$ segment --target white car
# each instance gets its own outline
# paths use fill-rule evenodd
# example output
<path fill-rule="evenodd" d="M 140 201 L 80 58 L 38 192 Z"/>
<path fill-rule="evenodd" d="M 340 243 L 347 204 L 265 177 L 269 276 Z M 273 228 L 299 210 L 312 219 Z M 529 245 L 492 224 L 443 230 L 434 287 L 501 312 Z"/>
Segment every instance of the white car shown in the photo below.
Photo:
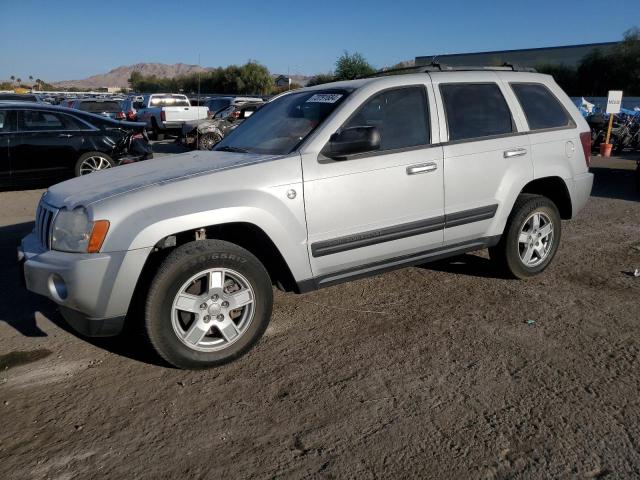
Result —
<path fill-rule="evenodd" d="M 504 69 L 459 71 L 431 67 L 421 72 L 326 84 L 293 91 L 266 104 L 230 133 L 211 151 L 201 151 L 108 170 L 55 185 L 44 195 L 38 209 L 35 232 L 23 239 L 20 251 L 27 288 L 54 300 L 69 323 L 86 335 L 114 335 L 121 331 L 125 321 L 143 321 L 148 339 L 162 357 L 180 368 L 203 368 L 227 362 L 244 354 L 259 340 L 270 320 L 273 301 L 272 286 L 299 293 L 398 268 L 486 248 L 509 275 L 522 279 L 539 274 L 551 263 L 561 241 L 561 219 L 572 219 L 589 199 L 594 176 L 589 172 L 591 134 L 576 107 L 550 76 Z"/>

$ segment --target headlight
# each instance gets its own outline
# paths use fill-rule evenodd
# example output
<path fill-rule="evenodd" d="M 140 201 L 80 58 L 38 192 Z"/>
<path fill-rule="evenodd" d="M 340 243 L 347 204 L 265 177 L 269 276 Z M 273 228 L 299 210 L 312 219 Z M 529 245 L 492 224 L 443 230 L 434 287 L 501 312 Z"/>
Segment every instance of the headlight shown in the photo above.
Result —
<path fill-rule="evenodd" d="M 82 206 L 70 211 L 64 209 L 60 210 L 56 216 L 52 233 L 52 247 L 54 250 L 70 252 L 94 253 L 99 251 L 106 236 L 109 226 L 109 222 L 105 220 L 100 220 L 93 222 L 90 221 L 87 211 Z"/>

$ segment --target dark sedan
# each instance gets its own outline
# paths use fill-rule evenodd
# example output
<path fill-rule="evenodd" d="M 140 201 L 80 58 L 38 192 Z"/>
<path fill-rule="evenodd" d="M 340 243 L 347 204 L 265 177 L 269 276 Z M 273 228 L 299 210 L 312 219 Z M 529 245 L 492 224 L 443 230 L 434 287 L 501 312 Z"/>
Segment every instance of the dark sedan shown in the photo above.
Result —
<path fill-rule="evenodd" d="M 0 103 L 0 186 L 21 185 L 35 182 L 60 180 L 72 176 L 78 176 L 119 165 L 152 158 L 152 153 L 145 130 L 145 125 L 141 123 L 116 121 L 102 116 L 65 108 L 32 103 Z"/>

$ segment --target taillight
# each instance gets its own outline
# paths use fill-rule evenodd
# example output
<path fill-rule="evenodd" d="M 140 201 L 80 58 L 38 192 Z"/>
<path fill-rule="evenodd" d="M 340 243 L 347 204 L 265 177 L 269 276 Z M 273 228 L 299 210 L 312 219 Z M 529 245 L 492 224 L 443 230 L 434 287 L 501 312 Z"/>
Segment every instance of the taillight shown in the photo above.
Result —
<path fill-rule="evenodd" d="M 132 137 L 132 139 L 144 139 L 144 135 L 141 133 L 135 133 Z"/>
<path fill-rule="evenodd" d="M 210 119 L 214 117 L 214 112 L 213 112 L 209 110 L 208 109 L 207 115 L 207 119 L 208 117 Z"/>
<path fill-rule="evenodd" d="M 161 111 L 160 116 L 161 121 L 166 121 L 166 113 L 165 111 Z"/>
<path fill-rule="evenodd" d="M 129 110 L 126 115 L 129 120 L 135 120 L 136 116 L 136 114 L 133 110 Z"/>
<path fill-rule="evenodd" d="M 124 112 L 121 111 L 116 113 L 116 118 L 119 119 L 125 119 L 126 117 Z"/>
<path fill-rule="evenodd" d="M 591 144 L 592 140 L 591 135 L 591 131 L 585 132 L 580 133 L 580 139 L 582 146 L 584 154 L 586 164 L 588 168 L 590 167 L 591 155 Z"/>
<path fill-rule="evenodd" d="M 234 111 L 232 114 L 232 116 L 236 119 L 240 118 L 241 112 L 239 111 Z"/>

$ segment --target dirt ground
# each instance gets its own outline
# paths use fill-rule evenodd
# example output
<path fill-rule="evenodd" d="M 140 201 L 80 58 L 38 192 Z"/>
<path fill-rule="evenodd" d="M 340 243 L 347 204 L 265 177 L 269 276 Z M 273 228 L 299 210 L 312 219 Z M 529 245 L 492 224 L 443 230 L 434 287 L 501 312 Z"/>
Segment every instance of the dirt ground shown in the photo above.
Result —
<path fill-rule="evenodd" d="M 634 188 L 633 159 L 595 160 L 596 183 L 591 201 L 576 220 L 565 222 L 559 254 L 545 274 L 527 282 L 501 279 L 482 253 L 390 273 L 304 295 L 276 293 L 273 320 L 264 338 L 248 355 L 230 365 L 209 371 L 183 372 L 163 365 L 137 338 L 86 340 L 69 331 L 53 303 L 24 291 L 18 281 L 14 246 L 32 227 L 35 205 L 42 191 L 0 192 L 0 479 L 187 478 L 634 478 L 640 477 L 640 280 L 631 273 L 640 266 L 640 196 Z"/>

